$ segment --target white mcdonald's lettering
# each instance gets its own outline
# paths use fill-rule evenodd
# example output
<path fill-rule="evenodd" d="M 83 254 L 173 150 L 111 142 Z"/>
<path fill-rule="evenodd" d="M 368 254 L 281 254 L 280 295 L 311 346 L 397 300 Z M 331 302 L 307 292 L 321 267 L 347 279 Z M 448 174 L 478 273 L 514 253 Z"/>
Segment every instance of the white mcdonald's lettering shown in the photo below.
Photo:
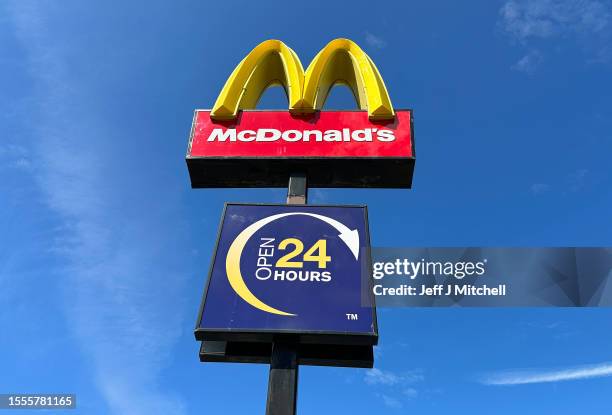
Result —
<path fill-rule="evenodd" d="M 348 142 L 352 141 L 361 142 L 370 142 L 376 140 L 382 142 L 390 142 L 395 140 L 394 130 L 386 129 L 370 128 L 355 130 L 344 128 L 340 130 L 289 130 L 281 131 L 277 129 L 262 128 L 255 130 L 242 130 L 230 129 L 214 128 L 207 139 L 208 142 L 224 142 L 228 141 L 233 142 L 273 142 L 281 139 L 288 142 L 304 141 L 327 142 Z"/>

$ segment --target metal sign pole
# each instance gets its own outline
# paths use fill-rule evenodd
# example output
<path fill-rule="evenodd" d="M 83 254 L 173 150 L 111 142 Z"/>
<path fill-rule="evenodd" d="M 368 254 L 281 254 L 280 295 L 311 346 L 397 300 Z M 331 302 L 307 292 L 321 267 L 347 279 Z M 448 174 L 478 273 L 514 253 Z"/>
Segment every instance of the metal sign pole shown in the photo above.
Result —
<path fill-rule="evenodd" d="M 297 343 L 289 338 L 281 338 L 277 341 L 273 341 L 272 349 L 266 410 L 266 415 L 296 415 L 298 377 L 298 351 Z M 289 181 L 287 199 L 287 204 L 307 204 L 307 179 L 305 174 L 291 174 Z"/>
<path fill-rule="evenodd" d="M 295 415 L 297 402 L 298 371 L 298 367 L 297 345 L 293 342 L 283 340 L 272 343 L 272 352 L 269 376 L 268 394 L 266 408 L 266 415 Z"/>

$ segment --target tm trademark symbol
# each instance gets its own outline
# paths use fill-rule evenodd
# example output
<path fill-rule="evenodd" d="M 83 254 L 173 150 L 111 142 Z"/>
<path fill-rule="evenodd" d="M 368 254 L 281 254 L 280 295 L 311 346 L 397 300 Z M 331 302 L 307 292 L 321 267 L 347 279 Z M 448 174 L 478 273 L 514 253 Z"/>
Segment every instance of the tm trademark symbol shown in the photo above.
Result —
<path fill-rule="evenodd" d="M 358 320 L 358 314 L 348 313 L 346 313 L 346 316 L 347 320 L 351 320 L 353 321 Z"/>

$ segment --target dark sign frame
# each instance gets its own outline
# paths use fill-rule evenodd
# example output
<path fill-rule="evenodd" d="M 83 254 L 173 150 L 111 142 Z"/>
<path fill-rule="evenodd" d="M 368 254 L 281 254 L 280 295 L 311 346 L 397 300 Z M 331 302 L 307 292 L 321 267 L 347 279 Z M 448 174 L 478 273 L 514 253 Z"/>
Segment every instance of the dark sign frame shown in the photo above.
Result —
<path fill-rule="evenodd" d="M 361 368 L 372 368 L 374 361 L 373 346 L 357 346 L 314 344 L 297 344 L 297 359 L 299 365 L 344 367 Z M 202 363 L 240 363 L 271 364 L 273 344 L 258 342 L 235 342 L 213 341 L 203 341 L 200 346 L 199 357 Z"/>
<path fill-rule="evenodd" d="M 219 222 L 216 240 L 210 264 L 207 278 L 197 317 L 194 334 L 197 341 L 259 342 L 271 343 L 281 337 L 289 337 L 299 344 L 323 344 L 353 346 L 372 346 L 378 344 L 378 329 L 375 296 L 373 292 L 373 282 L 371 276 L 367 279 L 369 284 L 368 290 L 372 316 L 373 326 L 373 334 L 366 334 L 359 332 L 347 332 L 304 330 L 275 330 L 259 329 L 255 330 L 217 329 L 205 329 L 200 327 L 203 312 L 212 276 L 213 269 L 217 255 L 220 237 L 228 206 L 280 206 L 285 207 L 289 206 L 296 207 L 296 205 L 291 205 L 275 203 L 232 203 L 226 202 Z M 303 206 L 324 208 L 328 207 L 363 208 L 365 225 L 365 256 L 366 266 L 371 272 L 372 266 L 370 238 L 367 205 L 313 205 L 309 204 Z M 363 284 L 363 277 L 359 282 Z"/>

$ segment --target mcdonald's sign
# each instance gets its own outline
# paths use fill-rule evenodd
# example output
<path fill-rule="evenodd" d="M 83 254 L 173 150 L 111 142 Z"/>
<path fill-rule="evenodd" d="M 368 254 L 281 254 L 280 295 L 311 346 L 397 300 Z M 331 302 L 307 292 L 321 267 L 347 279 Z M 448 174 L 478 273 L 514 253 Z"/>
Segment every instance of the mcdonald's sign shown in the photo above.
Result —
<path fill-rule="evenodd" d="M 305 71 L 296 53 L 281 41 L 269 40 L 258 45 L 238 64 L 226 82 L 211 110 L 195 110 L 187 155 L 187 161 L 192 187 L 286 187 L 289 175 L 298 172 L 306 173 L 311 187 L 372 187 L 405 188 L 411 187 L 415 159 L 412 111 L 394 109 L 380 73 L 368 55 L 355 43 L 347 39 L 336 39 L 327 44 L 315 57 Z M 332 86 L 342 83 L 351 89 L 360 110 L 328 111 L 322 109 Z M 282 85 L 288 99 L 288 111 L 269 111 L 256 109 L 258 101 L 267 88 L 274 85 Z"/>

